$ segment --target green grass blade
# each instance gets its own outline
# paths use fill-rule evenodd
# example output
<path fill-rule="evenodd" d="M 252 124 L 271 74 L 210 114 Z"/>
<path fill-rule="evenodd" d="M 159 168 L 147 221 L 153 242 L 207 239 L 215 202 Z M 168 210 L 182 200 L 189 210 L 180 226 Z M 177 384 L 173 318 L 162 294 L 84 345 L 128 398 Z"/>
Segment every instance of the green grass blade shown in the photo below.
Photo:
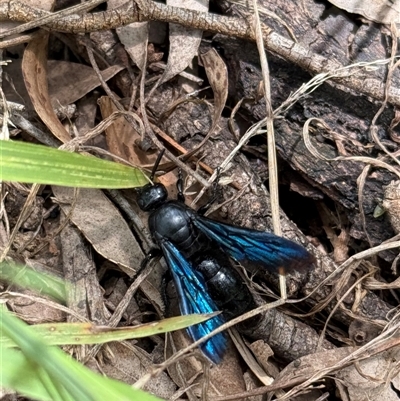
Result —
<path fill-rule="evenodd" d="M 141 338 L 173 331 L 183 329 L 202 322 L 211 318 L 215 314 L 209 314 L 205 315 L 199 314 L 194 315 L 185 315 L 164 319 L 161 321 L 143 324 L 131 327 L 114 328 L 103 326 L 97 326 L 91 323 L 51 323 L 39 324 L 31 326 L 32 331 L 39 337 L 49 345 L 71 345 L 98 344 L 115 341 L 120 341 L 137 338 Z M 16 345 L 7 337 L 0 335 L 0 344 L 9 347 Z"/>
<path fill-rule="evenodd" d="M 51 184 L 76 187 L 97 188 L 126 188 L 143 186 L 148 182 L 141 170 L 118 163 L 56 149 L 44 146 L 14 141 L 8 141 L 0 140 L 0 179 L 4 181 L 16 181 L 26 183 Z"/>
<path fill-rule="evenodd" d="M 66 293 L 68 290 L 68 284 L 63 280 L 53 275 L 48 274 L 36 271 L 27 266 L 17 264 L 8 262 L 2 262 L 0 265 L 0 279 L 5 281 L 10 284 L 14 284 L 21 288 L 30 289 L 39 293 L 47 295 L 60 301 L 66 301 Z"/>
<path fill-rule="evenodd" d="M 21 352 L 0 346 L 0 352 L 3 358 L 0 369 L 1 386 L 15 390 L 23 394 L 39 400 L 53 400 L 57 399 L 87 401 L 107 401 L 111 400 L 128 401 L 160 401 L 160 399 L 142 391 L 134 389 L 125 384 L 99 375 L 84 367 L 57 348 L 48 346 L 24 323 L 2 308 L 0 312 L 0 335 L 9 337 L 20 348 Z"/>

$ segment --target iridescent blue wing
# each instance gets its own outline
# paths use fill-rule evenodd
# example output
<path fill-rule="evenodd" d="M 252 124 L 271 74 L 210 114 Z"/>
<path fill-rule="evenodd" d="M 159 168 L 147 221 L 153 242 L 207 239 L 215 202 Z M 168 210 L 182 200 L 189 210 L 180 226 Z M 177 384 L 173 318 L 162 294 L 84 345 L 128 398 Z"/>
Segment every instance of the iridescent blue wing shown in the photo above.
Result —
<path fill-rule="evenodd" d="M 305 271 L 306 269 L 310 268 L 314 261 L 314 257 L 302 246 L 294 242 L 267 232 L 238 227 L 222 223 L 206 218 L 202 216 L 196 215 L 193 221 L 195 225 L 211 239 L 215 241 L 234 259 L 240 262 L 244 261 L 248 261 L 263 265 L 270 271 L 274 271 L 281 267 L 288 271 L 295 270 Z"/>
<path fill-rule="evenodd" d="M 207 288 L 201 275 L 193 269 L 191 265 L 171 242 L 165 241 L 161 245 L 164 256 L 172 273 L 175 285 L 180 301 L 180 309 L 182 314 L 205 313 L 212 313 L 219 310 L 207 292 Z M 219 333 L 208 340 L 200 346 L 202 351 L 212 362 L 216 363 L 220 362 L 227 347 L 227 340 L 224 333 Z M 225 321 L 221 314 L 202 323 L 189 327 L 187 330 L 191 338 L 195 341 L 205 336 L 218 327 L 222 325 Z"/>

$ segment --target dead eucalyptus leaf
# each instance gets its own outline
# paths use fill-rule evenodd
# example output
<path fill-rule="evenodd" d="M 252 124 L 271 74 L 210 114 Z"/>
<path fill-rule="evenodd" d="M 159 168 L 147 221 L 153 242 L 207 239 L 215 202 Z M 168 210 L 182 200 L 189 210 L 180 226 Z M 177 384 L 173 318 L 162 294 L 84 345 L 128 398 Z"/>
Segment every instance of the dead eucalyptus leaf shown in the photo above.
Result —
<path fill-rule="evenodd" d="M 101 84 L 96 73 L 91 67 L 76 63 L 65 61 L 60 61 L 48 60 L 48 66 L 49 72 L 48 76 L 49 84 L 49 91 L 53 108 L 59 108 L 60 106 L 66 106 L 77 101 Z M 126 67 L 120 65 L 113 65 L 102 71 L 101 75 L 106 82 Z"/>
<path fill-rule="evenodd" d="M 105 130 L 108 148 L 111 153 L 122 158 L 139 167 L 148 166 L 153 166 L 158 156 L 158 151 L 151 153 L 141 150 L 140 147 L 136 145 L 137 141 L 141 139 L 140 135 L 124 117 L 120 117 L 115 120 L 113 124 Z M 159 182 L 166 186 L 168 192 L 172 198 L 176 197 L 176 182 L 177 178 L 174 172 L 170 172 L 158 178 Z M 104 96 L 99 99 L 98 101 L 103 119 L 105 119 L 111 115 L 116 109 L 115 105 L 108 97 Z M 167 163 L 169 159 L 163 158 L 162 163 Z"/>
<path fill-rule="evenodd" d="M 214 94 L 214 110 L 213 121 L 210 133 L 214 131 L 220 119 L 227 100 L 228 92 L 228 73 L 226 65 L 215 49 L 212 49 L 201 56 L 206 73 Z"/>
<path fill-rule="evenodd" d="M 345 347 L 341 348 L 324 351 L 319 352 L 302 357 L 292 362 L 283 369 L 275 379 L 274 385 L 279 386 L 282 388 L 292 387 L 303 382 L 322 370 L 331 366 L 333 366 L 353 352 L 358 348 L 356 347 Z"/>
<path fill-rule="evenodd" d="M 67 61 L 48 60 L 47 65 L 48 75 L 47 73 L 48 90 L 52 107 L 57 109 L 61 106 L 66 106 L 75 102 L 90 92 L 95 88 L 101 84 L 95 72 L 91 67 L 80 64 Z M 3 67 L 12 81 L 12 86 L 4 80 L 4 92 L 8 100 L 21 103 L 21 98 L 25 101 L 24 104 L 29 110 L 32 107 L 29 95 L 24 84 L 21 69 L 21 60 L 14 60 L 10 65 Z M 125 67 L 119 65 L 115 65 L 101 71 L 101 75 L 106 82 Z"/>
<path fill-rule="evenodd" d="M 113 358 L 102 366 L 102 373 L 108 376 L 128 384 L 133 385 L 153 367 L 153 356 L 138 347 L 133 346 L 126 342 L 113 342 L 108 345 L 112 353 Z M 176 389 L 175 385 L 166 373 L 162 372 L 155 377 L 150 379 L 142 389 L 148 391 L 155 395 L 164 399 L 172 399 Z"/>
<path fill-rule="evenodd" d="M 144 257 L 143 253 L 126 222 L 110 200 L 100 190 L 84 189 L 80 189 L 71 219 L 97 252 L 105 258 L 118 265 L 129 277 L 133 276 L 139 267 Z M 65 214 L 69 213 L 74 197 L 74 189 L 64 187 L 52 186 L 53 192 Z M 141 284 L 141 288 L 151 302 L 162 311 L 163 308 L 163 300 L 158 290 L 152 285 L 150 281 L 145 281 Z"/>
<path fill-rule="evenodd" d="M 47 48 L 49 33 L 43 30 L 39 30 L 31 42 L 27 46 L 24 53 L 22 64 L 22 71 L 25 85 L 35 110 L 50 131 L 63 143 L 67 142 L 72 138 L 58 119 L 53 109 L 48 91 L 47 70 Z"/>
<path fill-rule="evenodd" d="M 119 27 L 115 30 L 126 51 L 132 60 L 141 71 L 146 63 L 146 49 L 148 44 L 149 28 L 149 22 L 136 22 L 123 26 Z M 107 5 L 109 10 L 123 5 L 127 0 L 108 0 Z"/>
<path fill-rule="evenodd" d="M 70 220 L 75 224 L 97 252 L 105 258 L 118 265 L 128 276 L 132 277 L 139 267 L 144 255 L 136 240 L 127 224 L 118 211 L 108 198 L 100 190 L 86 189 L 80 189 L 76 203 Z M 74 197 L 74 189 L 72 188 L 53 186 L 52 189 L 59 203 L 65 214 L 69 213 Z"/>
<path fill-rule="evenodd" d="M 367 1 L 359 0 L 329 0 L 329 2 L 337 7 L 350 13 L 359 14 L 372 21 L 380 23 L 389 24 L 392 22 L 396 23 L 400 23 L 400 0 L 371 0 Z"/>
<path fill-rule="evenodd" d="M 114 120 L 113 124 L 108 127 L 105 131 L 108 148 L 111 153 L 124 159 L 137 166 L 149 165 L 154 164 L 157 154 L 150 155 L 135 144 L 141 140 L 141 136 L 127 120 L 122 116 Z M 114 112 L 118 110 L 109 97 L 103 96 L 98 101 L 103 119 L 107 118 Z"/>
<path fill-rule="evenodd" d="M 104 304 L 103 294 L 104 290 L 100 286 L 96 268 L 92 253 L 88 251 L 88 246 L 87 242 L 79 232 L 79 229 L 69 223 L 60 234 L 60 241 L 62 249 L 62 256 L 64 277 L 70 286 L 66 294 L 68 307 L 74 311 L 77 315 L 92 321 L 100 325 L 104 325 L 108 323 L 109 316 L 106 308 Z M 78 320 L 72 315 L 67 318 L 69 322 L 75 322 Z"/>
<path fill-rule="evenodd" d="M 37 298 L 37 294 L 33 291 L 27 290 L 19 290 L 20 296 L 13 297 L 7 301 L 8 306 L 22 319 L 29 324 L 52 323 L 65 321 L 65 312 L 58 309 L 53 306 L 50 299 L 48 303 L 44 302 L 36 302 Z"/>
<path fill-rule="evenodd" d="M 166 67 L 162 76 L 159 81 L 159 85 L 171 79 L 180 73 L 191 64 L 193 58 L 197 55 L 202 36 L 202 30 L 187 28 L 183 27 L 180 25 L 171 23 L 169 26 L 169 36 L 170 44 L 168 60 Z M 167 0 L 167 5 L 203 12 L 208 12 L 208 0 Z"/>
<path fill-rule="evenodd" d="M 146 53 L 146 49 L 148 44 L 148 22 L 136 22 L 117 28 L 116 31 L 118 36 L 126 51 L 129 55 L 132 60 L 137 66 L 141 71 L 144 66 Z"/>
<path fill-rule="evenodd" d="M 341 370 L 336 375 L 337 379 L 347 388 L 348 399 L 351 401 L 371 400 L 378 401 L 399 401 L 398 393 L 400 388 L 400 379 L 398 371 L 394 366 L 398 366 L 400 359 L 400 353 L 398 349 L 394 348 L 387 351 L 360 361 L 355 365 L 348 366 Z"/>

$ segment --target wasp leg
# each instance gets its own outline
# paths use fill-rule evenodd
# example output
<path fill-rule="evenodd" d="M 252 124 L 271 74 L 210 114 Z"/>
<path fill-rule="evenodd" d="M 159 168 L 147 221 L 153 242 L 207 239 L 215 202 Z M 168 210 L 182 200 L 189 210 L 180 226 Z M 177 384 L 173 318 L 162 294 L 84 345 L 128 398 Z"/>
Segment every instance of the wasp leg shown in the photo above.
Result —
<path fill-rule="evenodd" d="M 204 205 L 197 210 L 197 213 L 202 216 L 206 213 L 209 208 L 219 199 L 220 195 L 219 190 L 218 192 L 219 186 L 219 181 L 221 174 L 221 168 L 217 166 L 217 175 L 212 187 L 212 195 L 209 201 Z"/>
<path fill-rule="evenodd" d="M 151 248 L 141 263 L 140 267 L 137 273 L 136 272 L 136 276 L 140 274 L 140 273 L 147 265 L 152 259 L 156 258 L 160 258 L 162 255 L 162 251 L 158 248 Z"/>
<path fill-rule="evenodd" d="M 151 248 L 141 263 L 139 268 L 135 274 L 132 279 L 132 282 L 136 280 L 140 274 L 144 271 L 150 261 L 155 258 L 161 258 L 162 254 L 161 250 L 157 248 Z"/>
<path fill-rule="evenodd" d="M 182 172 L 179 168 L 178 173 L 178 179 L 176 185 L 178 193 L 177 192 L 177 197 L 178 201 L 185 202 L 185 199 L 183 191 L 183 181 Z"/>

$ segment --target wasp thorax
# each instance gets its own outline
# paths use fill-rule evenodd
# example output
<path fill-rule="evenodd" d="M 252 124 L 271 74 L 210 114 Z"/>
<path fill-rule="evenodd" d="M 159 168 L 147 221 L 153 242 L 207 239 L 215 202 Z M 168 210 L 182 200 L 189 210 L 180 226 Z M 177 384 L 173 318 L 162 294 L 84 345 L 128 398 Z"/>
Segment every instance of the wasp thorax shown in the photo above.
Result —
<path fill-rule="evenodd" d="M 166 189 L 163 184 L 158 183 L 156 184 L 147 184 L 142 188 L 138 190 L 139 195 L 137 201 L 140 208 L 144 211 L 149 211 L 153 210 L 157 208 L 167 200 L 168 194 Z"/>

